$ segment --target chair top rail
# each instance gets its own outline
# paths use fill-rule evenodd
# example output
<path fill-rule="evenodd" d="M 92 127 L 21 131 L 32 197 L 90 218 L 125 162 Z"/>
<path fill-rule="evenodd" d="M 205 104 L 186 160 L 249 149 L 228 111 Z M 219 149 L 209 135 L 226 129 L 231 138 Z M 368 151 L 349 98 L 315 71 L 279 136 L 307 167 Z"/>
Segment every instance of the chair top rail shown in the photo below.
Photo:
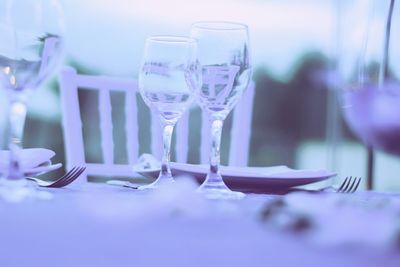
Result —
<path fill-rule="evenodd" d="M 119 78 L 104 76 L 97 76 L 85 75 L 77 74 L 75 82 L 79 88 L 101 90 L 124 91 L 133 90 L 138 91 L 137 81 L 133 79 L 125 78 Z"/>

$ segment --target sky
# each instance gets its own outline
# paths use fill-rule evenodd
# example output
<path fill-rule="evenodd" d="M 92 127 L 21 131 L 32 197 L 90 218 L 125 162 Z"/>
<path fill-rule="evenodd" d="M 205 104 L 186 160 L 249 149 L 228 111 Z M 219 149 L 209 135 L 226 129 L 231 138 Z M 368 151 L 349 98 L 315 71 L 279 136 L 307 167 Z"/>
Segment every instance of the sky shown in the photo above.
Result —
<path fill-rule="evenodd" d="M 78 63 L 95 73 L 136 78 L 146 37 L 153 35 L 165 34 L 170 35 L 187 35 L 193 22 L 201 20 L 216 20 L 235 21 L 248 24 L 250 32 L 252 63 L 254 69 L 264 68 L 278 79 L 285 81 L 290 75 L 294 65 L 303 54 L 308 51 L 319 51 L 332 58 L 337 55 L 336 0 L 167 0 L 60 0 L 64 9 L 66 29 L 65 33 L 66 49 L 66 55 L 64 64 Z M 367 0 L 341 0 L 344 4 L 351 7 L 348 14 L 351 19 L 349 25 L 356 20 L 361 26 Z M 38 110 L 38 114 L 55 114 L 43 110 L 41 99 L 53 99 L 48 106 L 48 110 L 57 110 L 57 102 L 53 101 L 56 96 L 47 94 L 44 90 L 36 92 L 38 101 L 32 101 L 32 110 Z M 393 34 L 394 38 L 400 38 L 400 31 L 394 30 Z M 353 34 L 354 43 L 358 42 L 361 38 Z M 396 16 L 396 21 L 392 24 L 400 25 L 397 20 L 400 16 Z M 59 117 L 58 113 L 50 117 Z M 345 57 L 350 60 L 350 56 Z"/>
<path fill-rule="evenodd" d="M 134 0 L 63 0 L 67 28 L 66 32 L 67 42 L 67 58 L 75 60 L 102 73 L 129 76 L 136 76 L 145 39 L 149 35 L 167 34 L 174 35 L 188 35 L 191 23 L 200 20 L 220 20 L 241 22 L 249 25 L 253 66 L 265 66 L 278 76 L 287 74 L 288 66 L 295 62 L 298 56 L 306 50 L 316 49 L 328 54 L 332 53 L 334 26 L 334 10 L 332 6 L 333 1 L 305 0 L 282 0 L 278 1 L 266 0 L 185 0 L 148 0 L 144 1 Z"/>
<path fill-rule="evenodd" d="M 64 64 L 78 63 L 94 73 L 136 78 L 146 37 L 153 35 L 188 35 L 191 23 L 201 20 L 220 20 L 241 22 L 249 25 L 251 48 L 252 64 L 255 69 L 262 67 L 267 68 L 270 73 L 283 80 L 290 73 L 291 67 L 306 50 L 319 50 L 328 55 L 333 53 L 334 37 L 334 14 L 332 7 L 333 0 L 173 0 L 60 0 L 64 11 L 66 52 Z M 37 116 L 50 120 L 56 120 L 60 118 L 58 97 L 44 84 L 35 93 L 29 104 L 29 110 L 32 116 Z"/>

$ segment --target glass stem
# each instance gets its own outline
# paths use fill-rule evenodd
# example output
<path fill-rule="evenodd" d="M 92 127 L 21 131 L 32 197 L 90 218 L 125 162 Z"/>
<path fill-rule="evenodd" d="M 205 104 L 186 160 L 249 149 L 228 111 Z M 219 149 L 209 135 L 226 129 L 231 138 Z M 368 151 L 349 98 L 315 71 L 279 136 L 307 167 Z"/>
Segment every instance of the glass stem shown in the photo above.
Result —
<path fill-rule="evenodd" d="M 391 0 L 390 3 L 389 10 L 386 23 L 385 37 L 384 52 L 383 64 L 382 65 L 384 69 L 383 77 L 383 80 L 387 79 L 389 76 L 389 49 L 390 39 L 391 27 L 393 11 L 395 0 Z"/>
<path fill-rule="evenodd" d="M 210 171 L 211 177 L 216 178 L 214 179 L 220 180 L 222 179 L 219 173 L 220 157 L 220 149 L 221 139 L 223 124 L 223 120 L 217 119 L 211 119 L 211 139 L 212 137 L 211 143 L 210 164 Z"/>
<path fill-rule="evenodd" d="M 174 124 L 168 123 L 164 123 L 163 126 L 163 153 L 161 165 L 161 177 L 166 177 L 170 178 L 172 177 L 169 163 L 170 161 L 170 151 L 172 136 L 173 131 L 174 127 Z"/>
<path fill-rule="evenodd" d="M 7 178 L 11 180 L 15 180 L 22 179 L 24 176 L 21 169 L 20 162 L 20 156 L 22 149 L 22 140 L 23 132 L 25 121 L 27 108 L 25 103 L 18 99 L 12 99 L 10 103 L 9 116 L 9 124 L 10 128 L 9 143 L 10 156 L 9 161 L 9 170 Z"/>

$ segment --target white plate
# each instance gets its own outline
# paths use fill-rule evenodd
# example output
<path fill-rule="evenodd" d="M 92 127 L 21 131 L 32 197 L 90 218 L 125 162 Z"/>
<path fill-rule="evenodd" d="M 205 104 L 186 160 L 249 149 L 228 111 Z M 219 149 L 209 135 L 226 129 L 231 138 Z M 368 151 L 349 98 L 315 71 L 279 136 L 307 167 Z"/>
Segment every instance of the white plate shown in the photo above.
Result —
<path fill-rule="evenodd" d="M 62 165 L 61 163 L 53 164 L 50 163 L 49 165 L 43 166 L 42 165 L 35 168 L 29 169 L 24 170 L 25 177 L 26 176 L 36 176 L 44 174 L 48 172 L 53 171 L 62 167 Z"/>
<path fill-rule="evenodd" d="M 220 170 L 225 182 L 230 189 L 246 192 L 272 192 L 287 189 L 293 187 L 321 181 L 327 179 L 336 175 L 336 173 L 325 170 L 297 170 L 289 168 L 286 166 L 260 167 L 233 167 L 221 166 Z M 208 166 L 204 165 L 198 165 L 177 163 L 171 162 L 171 170 L 174 177 L 185 176 L 193 176 L 200 184 L 204 179 L 208 170 Z M 152 168 L 154 169 L 136 170 L 139 173 L 150 178 L 156 178 L 159 173 L 159 169 Z"/>
<path fill-rule="evenodd" d="M 51 150 L 42 148 L 27 148 L 29 149 L 24 149 L 21 151 L 20 160 L 20 164 L 22 169 L 30 169 L 35 168 L 44 164 L 47 164 L 50 159 L 55 155 L 55 152 Z M 9 160 L 9 151 L 5 150 L 0 150 L 0 170 L 2 170 L 6 168 L 8 168 Z"/>
<path fill-rule="evenodd" d="M 25 176 L 35 176 L 43 174 L 57 169 L 63 165 L 61 163 L 53 164 L 50 159 L 55 155 L 55 152 L 51 150 L 42 148 L 29 148 L 27 149 L 23 149 L 21 153 L 20 164 Z M 1 173 L 8 168 L 9 160 L 9 151 L 5 150 L 0 150 L 0 173 Z"/>

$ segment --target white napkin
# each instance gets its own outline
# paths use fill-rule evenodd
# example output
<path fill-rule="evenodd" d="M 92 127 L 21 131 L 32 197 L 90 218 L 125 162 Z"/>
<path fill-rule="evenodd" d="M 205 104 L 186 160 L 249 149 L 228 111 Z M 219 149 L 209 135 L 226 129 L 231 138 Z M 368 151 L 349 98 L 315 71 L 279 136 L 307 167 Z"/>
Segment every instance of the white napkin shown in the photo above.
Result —
<path fill-rule="evenodd" d="M 143 171 L 156 170 L 154 171 L 160 170 L 161 166 L 161 164 L 159 160 L 155 158 L 152 154 L 147 154 L 145 153 L 140 156 L 137 161 L 136 164 L 133 165 L 133 171 L 138 172 Z"/>
<path fill-rule="evenodd" d="M 28 149 L 23 149 L 21 152 L 20 162 L 22 170 L 30 170 L 36 168 L 40 166 L 47 166 L 52 164 L 50 160 L 55 154 L 55 152 L 51 150 L 42 148 L 30 148 Z M 8 168 L 9 160 L 9 150 L 0 150 L 0 172 Z"/>

